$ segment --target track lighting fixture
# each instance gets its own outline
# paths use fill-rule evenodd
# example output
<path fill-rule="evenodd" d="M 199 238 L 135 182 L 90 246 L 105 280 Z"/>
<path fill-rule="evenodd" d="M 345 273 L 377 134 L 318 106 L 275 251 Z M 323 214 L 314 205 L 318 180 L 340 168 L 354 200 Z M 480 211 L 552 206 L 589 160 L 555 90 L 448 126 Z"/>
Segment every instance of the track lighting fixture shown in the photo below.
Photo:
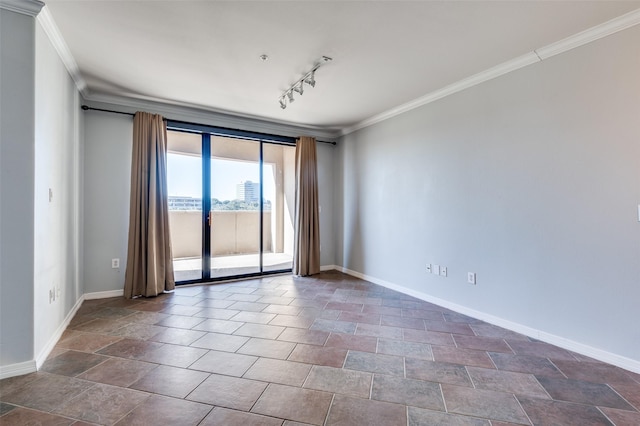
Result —
<path fill-rule="evenodd" d="M 312 87 L 315 87 L 316 83 L 315 76 L 315 72 L 324 64 L 332 60 L 332 58 L 323 55 L 314 65 L 311 70 L 306 73 L 286 90 L 284 91 L 279 99 L 280 107 L 285 110 L 287 106 L 287 99 L 289 104 L 295 101 L 293 93 L 294 91 L 303 96 L 304 90 L 304 84 L 307 84 Z"/>

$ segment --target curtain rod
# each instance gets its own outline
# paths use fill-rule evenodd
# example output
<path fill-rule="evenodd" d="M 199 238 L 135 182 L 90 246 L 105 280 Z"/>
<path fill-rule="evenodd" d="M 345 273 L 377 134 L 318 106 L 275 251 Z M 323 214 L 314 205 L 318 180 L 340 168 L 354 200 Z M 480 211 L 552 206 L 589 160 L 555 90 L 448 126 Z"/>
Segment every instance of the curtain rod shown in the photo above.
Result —
<path fill-rule="evenodd" d="M 126 115 L 133 117 L 136 114 L 132 113 L 119 111 L 97 108 L 92 107 L 85 105 L 81 105 L 81 109 L 85 111 L 90 110 L 117 114 Z M 326 141 L 317 140 L 318 143 L 330 144 L 335 146 L 337 144 L 336 142 Z M 169 120 L 170 121 L 182 122 L 188 124 L 198 124 L 196 123 L 190 123 L 178 120 L 172 120 L 164 118 L 165 121 Z M 240 130 L 238 129 L 227 129 L 230 130 Z M 252 132 L 255 133 L 260 133 L 258 132 Z"/>

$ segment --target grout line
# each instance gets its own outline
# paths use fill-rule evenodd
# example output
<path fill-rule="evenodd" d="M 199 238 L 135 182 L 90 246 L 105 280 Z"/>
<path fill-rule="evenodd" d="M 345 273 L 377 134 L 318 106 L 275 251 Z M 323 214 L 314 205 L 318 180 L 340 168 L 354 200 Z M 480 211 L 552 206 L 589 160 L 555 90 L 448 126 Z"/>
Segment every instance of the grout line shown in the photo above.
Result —
<path fill-rule="evenodd" d="M 406 360 L 406 356 L 403 356 L 403 378 L 407 379 L 407 375 Z"/>
<path fill-rule="evenodd" d="M 331 411 L 336 394 L 334 393 L 333 393 L 329 407 L 325 416 L 325 419 L 323 423 L 323 426 L 326 426 L 327 424 L 328 418 Z"/>
<path fill-rule="evenodd" d="M 272 382 L 267 382 L 267 385 L 261 393 L 259 397 L 257 398 L 256 399 L 250 408 L 245 412 L 250 413 L 251 413 L 251 411 L 264 394 L 267 390 L 271 386 Z"/>
<path fill-rule="evenodd" d="M 609 417 L 605 412 L 603 412 L 599 406 L 594 407 L 608 420 L 614 425 L 615 425 L 615 422 L 610 418 Z"/>
<path fill-rule="evenodd" d="M 490 354 L 489 355 L 489 351 L 485 351 L 485 352 L 493 365 L 496 371 L 501 371 L 497 366 L 494 361 Z"/>
<path fill-rule="evenodd" d="M 547 359 L 556 369 L 558 371 L 567 379 L 568 379 L 568 377 L 553 361 L 553 360 L 547 357 L 544 359 Z"/>
<path fill-rule="evenodd" d="M 534 425 L 534 423 L 529 416 L 519 400 L 515 394 L 512 395 L 523 412 L 529 421 L 530 425 Z"/>
<path fill-rule="evenodd" d="M 371 379 L 369 393 L 369 400 L 372 400 L 373 386 L 376 374 L 378 374 L 372 372 L 371 375 Z"/>
<path fill-rule="evenodd" d="M 441 395 L 443 402 L 444 408 L 444 412 L 448 412 L 446 400 L 444 396 L 444 393 L 442 387 L 442 383 L 438 382 L 439 390 L 440 388 Z"/>
<path fill-rule="evenodd" d="M 469 366 L 465 365 L 464 364 L 464 368 L 469 378 L 474 389 L 477 389 L 476 384 L 474 382 L 473 378 L 468 369 Z"/>
<path fill-rule="evenodd" d="M 313 370 L 316 365 L 315 364 L 311 364 L 311 367 L 308 372 L 304 379 L 302 385 L 301 383 L 300 389 L 303 389 L 304 387 L 304 386 L 308 380 L 312 370 Z M 292 360 L 291 362 L 293 362 Z"/>
<path fill-rule="evenodd" d="M 144 393 L 148 393 L 148 395 L 146 399 L 139 404 L 134 407 L 126 413 L 115 422 L 113 423 L 114 425 L 121 421 L 140 406 L 145 403 L 154 395 L 157 395 L 154 393 L 150 393 L 146 392 Z M 213 406 L 211 406 L 211 408 L 207 413 L 205 416 L 209 414 L 213 408 Z M 76 419 L 78 421 L 82 421 L 84 420 Z M 124 388 L 127 389 L 129 388 Z M 141 392 L 143 391 L 138 391 Z"/>
<path fill-rule="evenodd" d="M 616 390 L 613 386 L 608 383 L 605 383 L 606 387 L 607 386 L 616 394 L 631 406 L 631 407 L 636 408 L 634 404 L 633 404 L 626 398 Z"/>

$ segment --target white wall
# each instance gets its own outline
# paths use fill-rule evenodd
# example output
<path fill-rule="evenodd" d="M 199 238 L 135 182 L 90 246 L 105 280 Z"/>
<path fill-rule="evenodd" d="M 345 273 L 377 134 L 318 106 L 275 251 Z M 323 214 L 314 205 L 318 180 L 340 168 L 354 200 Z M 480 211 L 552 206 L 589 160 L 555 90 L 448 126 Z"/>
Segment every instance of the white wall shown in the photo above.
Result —
<path fill-rule="evenodd" d="M 36 27 L 35 102 L 35 213 L 34 230 L 35 234 L 34 281 L 35 354 L 37 359 L 44 359 L 59 336 L 58 332 L 68 314 L 83 294 L 82 275 L 81 176 L 81 148 L 82 112 L 80 108 L 80 96 L 73 81 L 42 27 L 39 23 Z M 55 291 L 55 300 L 50 301 L 50 290 Z M 49 189 L 52 195 L 49 200 Z"/>
<path fill-rule="evenodd" d="M 635 27 L 466 90 L 343 137 L 336 162 L 337 263 L 343 267 L 431 298 L 437 298 L 495 319 L 506 320 L 523 329 L 536 330 L 548 338 L 553 336 L 608 360 L 640 371 L 640 224 L 637 217 L 640 194 L 640 27 Z M 448 278 L 425 273 L 426 263 L 448 266 Z M 477 286 L 467 285 L 467 271 L 477 272 Z"/>
<path fill-rule="evenodd" d="M 20 369 L 19 364 L 29 363 L 34 357 L 33 336 L 34 319 L 33 315 L 34 209 L 34 117 L 35 21 L 33 17 L 6 10 L 0 8 L 0 367 Z M 25 364 L 26 369 L 33 368 Z"/>
<path fill-rule="evenodd" d="M 84 186 L 84 262 L 85 266 L 84 281 L 86 293 L 120 290 L 124 287 L 124 276 L 126 265 L 130 187 L 131 147 L 133 124 L 132 118 L 124 115 L 87 111 L 85 117 Z M 331 145 L 318 144 L 319 200 L 322 206 L 321 221 L 321 239 L 322 243 L 321 264 L 326 265 L 334 265 L 333 194 L 333 161 L 335 148 Z M 174 114 L 170 118 L 193 122 L 197 120 L 202 123 L 202 118 Z M 111 269 L 111 258 L 121 258 L 121 270 Z M 97 106 L 121 110 L 120 106 L 107 104 Z M 203 124 L 224 125 L 214 121 L 216 116 L 212 115 L 211 121 Z M 155 112 L 152 108 L 145 111 Z"/>

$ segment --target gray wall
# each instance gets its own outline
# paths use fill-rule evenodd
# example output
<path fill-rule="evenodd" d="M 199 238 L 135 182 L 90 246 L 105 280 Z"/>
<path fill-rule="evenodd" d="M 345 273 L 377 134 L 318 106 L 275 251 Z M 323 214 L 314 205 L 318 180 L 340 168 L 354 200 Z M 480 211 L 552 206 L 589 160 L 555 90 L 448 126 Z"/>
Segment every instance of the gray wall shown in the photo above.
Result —
<path fill-rule="evenodd" d="M 34 18 L 0 8 L 0 216 L 0 367 L 33 360 L 33 323 L 34 202 L 34 85 L 35 57 Z"/>
<path fill-rule="evenodd" d="M 123 289 L 127 250 L 132 131 L 133 126 L 131 117 L 99 112 L 87 111 L 85 115 L 84 180 L 84 262 L 85 266 L 84 281 L 85 293 L 119 290 Z M 322 244 L 321 261 L 323 265 L 334 265 L 333 194 L 333 160 L 335 148 L 331 145 L 318 144 L 319 201 L 322 206 L 321 221 L 321 238 Z M 121 258 L 121 266 L 119 270 L 111 269 L 111 258 Z M 173 118 L 194 122 L 199 119 L 187 115 Z M 114 105 L 106 106 L 113 109 Z"/>
<path fill-rule="evenodd" d="M 55 343 L 61 325 L 83 293 L 82 283 L 81 214 L 81 151 L 82 111 L 80 107 L 80 96 L 73 81 L 41 25 L 36 24 L 35 102 L 35 220 L 34 224 L 35 252 L 33 267 L 34 281 L 35 357 L 41 361 Z M 55 291 L 55 300 L 49 301 L 49 290 Z M 49 201 L 49 189 L 53 195 Z"/>
<path fill-rule="evenodd" d="M 525 68 L 345 136 L 335 160 L 337 263 L 347 269 L 482 313 L 628 359 L 640 361 L 640 328 L 638 324 L 640 293 L 640 224 L 637 217 L 640 200 L 640 49 L 640 27 L 635 27 Z M 448 278 L 425 273 L 426 263 L 448 266 Z M 466 283 L 468 271 L 477 272 L 477 286 Z"/>
<path fill-rule="evenodd" d="M 320 265 L 327 266 L 335 265 L 335 249 L 334 210 L 334 172 L 333 174 L 335 152 L 337 151 L 337 147 L 329 144 L 321 143 L 316 144 L 318 167 L 318 179 L 320 214 L 320 236 L 321 242 Z"/>
<path fill-rule="evenodd" d="M 84 281 L 85 293 L 89 293 L 123 289 L 126 263 L 130 187 L 131 149 L 133 126 L 132 118 L 127 116 L 90 111 L 85 113 L 84 180 Z M 111 258 L 121 258 L 121 269 L 111 269 Z"/>
<path fill-rule="evenodd" d="M 3 368 L 2 377 L 33 371 L 36 362 L 42 362 L 61 334 L 64 321 L 84 292 L 80 281 L 82 264 L 80 199 L 82 119 L 79 112 L 79 95 L 72 80 L 43 30 L 33 17 L 0 9 L 1 118 L 0 173 L 0 255 L 1 261 L 0 280 L 0 364 Z M 49 290 L 56 290 L 56 300 L 50 302 Z M 49 202 L 49 188 L 54 197 Z"/>

